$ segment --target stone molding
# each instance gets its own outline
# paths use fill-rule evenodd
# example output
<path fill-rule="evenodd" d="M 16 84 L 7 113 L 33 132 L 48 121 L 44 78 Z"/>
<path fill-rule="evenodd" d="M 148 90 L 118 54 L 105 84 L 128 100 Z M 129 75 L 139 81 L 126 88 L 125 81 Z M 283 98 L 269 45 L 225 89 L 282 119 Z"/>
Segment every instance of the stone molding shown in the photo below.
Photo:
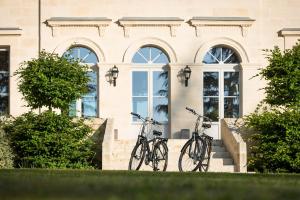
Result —
<path fill-rule="evenodd" d="M 176 37 L 176 31 L 177 27 L 181 26 L 181 24 L 184 20 L 180 18 L 174 17 L 125 17 L 118 20 L 119 24 L 123 27 L 124 33 L 124 37 L 129 37 L 130 35 L 130 29 L 133 27 L 169 27 L 170 29 L 170 33 L 171 37 Z"/>
<path fill-rule="evenodd" d="M 294 36 L 300 36 L 300 28 L 283 28 L 283 29 L 279 31 L 279 36 L 285 37 Z"/>
<path fill-rule="evenodd" d="M 94 27 L 98 29 L 98 33 L 100 37 L 103 37 L 104 35 L 105 28 L 109 26 L 112 20 L 107 18 L 101 17 L 93 18 L 83 17 L 85 18 L 63 17 L 54 17 L 47 20 L 46 19 L 46 23 L 52 30 L 52 35 L 54 38 L 57 34 L 57 29 L 63 27 Z"/>
<path fill-rule="evenodd" d="M 195 27 L 196 35 L 198 37 L 200 37 L 202 33 L 203 27 L 229 27 L 227 28 L 234 27 L 240 27 L 241 31 L 241 35 L 244 37 L 247 36 L 248 28 L 252 26 L 252 25 L 255 20 L 248 17 L 194 17 L 188 21 L 190 24 Z"/>
<path fill-rule="evenodd" d="M 79 37 L 75 37 L 77 38 L 71 38 L 67 40 L 61 42 L 55 47 L 54 52 L 60 55 L 62 55 L 72 46 L 85 46 L 93 50 L 96 54 L 98 58 L 99 62 L 101 62 L 101 63 L 106 61 L 105 56 L 103 51 L 97 43 L 87 38 Z"/>
<path fill-rule="evenodd" d="M 0 26 L 0 36 L 3 35 L 8 35 L 21 36 L 22 34 L 22 29 L 21 29 L 17 27 L 11 27 L 1 28 Z"/>
<path fill-rule="evenodd" d="M 202 63 L 202 61 L 205 55 L 209 50 L 211 48 L 216 45 L 225 45 L 230 47 L 233 48 L 240 57 L 241 61 L 242 64 L 250 63 L 251 61 L 247 53 L 247 51 L 241 43 L 230 38 L 224 37 L 220 37 L 222 38 L 215 38 L 211 40 L 204 42 L 200 47 L 196 53 L 194 61 L 196 63 Z"/>
<path fill-rule="evenodd" d="M 136 41 L 134 42 L 127 48 L 123 57 L 123 62 L 126 63 L 131 63 L 132 58 L 134 55 L 142 46 L 149 45 L 155 46 L 160 48 L 165 51 L 165 52 L 168 56 L 170 60 L 170 63 L 176 63 L 177 61 L 177 57 L 174 49 L 166 42 L 160 39 L 152 37 L 148 37 Z"/>

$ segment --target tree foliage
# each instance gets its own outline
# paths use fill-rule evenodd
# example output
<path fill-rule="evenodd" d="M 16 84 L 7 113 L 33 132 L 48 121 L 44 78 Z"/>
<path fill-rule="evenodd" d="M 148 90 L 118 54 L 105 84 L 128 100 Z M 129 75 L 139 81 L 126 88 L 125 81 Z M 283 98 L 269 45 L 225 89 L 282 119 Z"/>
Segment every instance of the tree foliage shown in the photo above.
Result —
<path fill-rule="evenodd" d="M 300 45 L 296 44 L 293 48 L 282 52 L 278 47 L 267 51 L 269 53 L 267 57 L 269 64 L 266 68 L 262 69 L 257 76 L 260 76 L 269 82 L 265 88 L 266 96 L 264 100 L 265 104 L 264 108 L 261 104 L 256 111 L 245 118 L 246 126 L 255 133 L 250 138 L 250 145 L 251 155 L 249 161 L 249 167 L 255 170 L 262 171 L 270 171 L 275 172 L 279 171 L 300 172 L 300 100 Z"/>
<path fill-rule="evenodd" d="M 266 93 L 266 97 L 265 100 L 268 104 L 278 106 L 299 106 L 300 100 L 300 45 L 296 44 L 292 49 L 289 49 L 282 52 L 278 47 L 275 47 L 274 50 L 265 50 L 268 54 L 267 57 L 269 64 L 267 67 L 262 69 L 259 74 L 261 76 L 268 81 L 268 85 L 264 88 Z"/>
<path fill-rule="evenodd" d="M 61 57 L 56 54 L 48 53 L 42 50 L 39 57 L 28 61 L 25 61 L 20 68 L 15 74 L 19 76 L 19 85 L 18 83 L 19 90 L 23 95 L 29 106 L 34 109 L 44 106 L 48 107 L 49 109 L 56 108 L 66 110 L 71 102 L 87 92 L 87 84 L 89 79 L 86 73 L 87 67 L 82 65 L 77 61 L 68 59 L 64 57 Z"/>
<path fill-rule="evenodd" d="M 299 124 L 300 120 L 300 112 L 294 109 L 280 110 L 274 108 L 270 110 L 265 109 L 261 112 L 257 112 L 250 115 L 246 118 L 246 123 L 248 128 L 253 129 L 255 133 L 251 136 L 250 141 L 251 147 L 250 145 L 251 154 L 249 162 L 249 168 L 252 169 L 263 172 L 265 171 L 274 172 L 286 171 L 287 172 L 300 172 L 300 128 Z"/>
<path fill-rule="evenodd" d="M 0 120 L 0 169 L 3 168 L 12 168 L 13 166 L 13 160 L 14 156 L 11 148 L 10 145 L 7 133 L 3 131 L 2 127 L 4 123 L 4 122 Z"/>

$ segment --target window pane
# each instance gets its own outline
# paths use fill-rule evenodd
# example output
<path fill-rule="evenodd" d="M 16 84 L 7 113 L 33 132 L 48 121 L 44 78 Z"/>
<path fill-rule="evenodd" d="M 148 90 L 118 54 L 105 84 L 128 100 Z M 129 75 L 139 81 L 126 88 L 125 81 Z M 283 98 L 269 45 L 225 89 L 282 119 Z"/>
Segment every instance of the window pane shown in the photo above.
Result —
<path fill-rule="evenodd" d="M 156 96 L 168 96 L 168 72 L 166 71 L 161 72 L 155 71 L 157 72 L 153 72 L 153 95 Z"/>
<path fill-rule="evenodd" d="M 143 47 L 138 50 L 133 57 L 132 62 L 135 63 L 148 63 L 146 64 L 159 63 L 164 64 L 169 63 L 169 60 L 167 55 L 160 49 L 159 48 L 146 46 L 147 47 Z"/>
<path fill-rule="evenodd" d="M 204 57 L 203 62 L 203 63 L 208 64 L 223 64 L 236 63 L 240 63 L 240 60 L 238 56 L 233 49 L 229 48 L 225 46 L 215 46 L 208 51 Z"/>
<path fill-rule="evenodd" d="M 88 93 L 83 96 L 92 96 L 97 97 L 97 73 L 92 71 L 88 71 L 90 72 L 87 72 L 88 78 L 89 76 L 88 89 Z"/>
<path fill-rule="evenodd" d="M 8 93 L 8 86 L 9 84 L 8 85 L 9 79 L 9 74 L 7 73 L 1 73 L 0 71 L 0 93 Z"/>
<path fill-rule="evenodd" d="M 98 59 L 96 55 L 91 49 L 84 47 L 73 47 L 70 49 L 65 53 L 64 54 L 65 57 L 73 59 L 71 58 L 73 58 L 80 61 L 80 62 L 85 63 L 97 63 L 98 61 Z"/>
<path fill-rule="evenodd" d="M 146 72 L 140 72 L 136 71 L 132 73 L 133 80 L 132 78 L 132 84 L 133 96 L 148 96 L 148 73 Z"/>
<path fill-rule="evenodd" d="M 4 115 L 8 114 L 8 96 L 6 95 L 1 95 L 0 93 L 0 115 Z"/>
<path fill-rule="evenodd" d="M 169 60 L 165 53 L 161 50 L 157 48 L 152 47 L 151 50 L 151 59 L 152 63 L 160 63 L 164 64 L 169 63 Z"/>
<path fill-rule="evenodd" d="M 239 72 L 224 72 L 224 96 L 238 96 L 239 94 Z"/>
<path fill-rule="evenodd" d="M 97 63 L 98 61 L 96 54 L 91 50 L 87 48 L 81 47 L 79 47 L 80 51 L 80 59 L 82 63 Z"/>
<path fill-rule="evenodd" d="M 69 116 L 71 117 L 75 117 L 77 112 L 76 107 L 76 101 L 72 101 L 70 105 L 69 106 Z"/>
<path fill-rule="evenodd" d="M 97 101 L 96 97 L 83 97 L 82 100 L 82 116 L 85 117 L 96 117 L 97 111 Z"/>
<path fill-rule="evenodd" d="M 219 73 L 217 72 L 204 72 L 203 74 L 204 86 L 203 88 L 204 96 L 218 96 L 219 94 Z"/>
<path fill-rule="evenodd" d="M 0 51 L 0 71 L 8 71 L 8 66 L 9 62 L 8 64 L 9 58 L 9 52 L 5 50 L 6 51 L 1 50 L 3 51 Z"/>
<path fill-rule="evenodd" d="M 154 97 L 153 100 L 153 118 L 157 121 L 163 122 L 167 122 L 168 120 L 168 98 L 164 97 Z"/>
<path fill-rule="evenodd" d="M 219 98 L 211 97 L 204 97 L 203 101 L 204 105 L 203 107 L 204 109 L 204 116 L 208 117 L 214 121 L 218 121 L 219 113 Z"/>
<path fill-rule="evenodd" d="M 231 97 L 227 98 L 224 98 L 224 117 L 227 118 L 238 118 L 239 116 L 239 99 L 238 97 L 234 98 L 230 98 Z"/>
<path fill-rule="evenodd" d="M 133 97 L 133 112 L 140 114 L 143 117 L 148 117 L 148 98 L 146 97 Z M 135 117 L 133 117 L 133 121 L 137 121 L 139 120 Z"/>

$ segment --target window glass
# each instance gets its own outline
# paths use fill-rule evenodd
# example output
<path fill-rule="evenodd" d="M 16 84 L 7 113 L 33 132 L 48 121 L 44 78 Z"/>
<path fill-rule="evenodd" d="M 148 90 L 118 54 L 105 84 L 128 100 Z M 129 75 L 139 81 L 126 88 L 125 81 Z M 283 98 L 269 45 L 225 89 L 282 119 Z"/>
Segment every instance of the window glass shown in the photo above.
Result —
<path fill-rule="evenodd" d="M 148 97 L 133 97 L 133 111 L 134 113 L 138 113 L 140 115 L 145 118 L 146 117 L 148 117 Z M 133 116 L 133 121 L 138 121 L 138 119 L 137 118 Z"/>
<path fill-rule="evenodd" d="M 239 72 L 224 72 L 224 117 L 229 118 L 238 118 L 239 116 Z"/>
<path fill-rule="evenodd" d="M 219 73 L 217 72 L 204 72 L 203 75 L 204 82 L 203 87 L 204 96 L 218 96 L 219 94 Z"/>
<path fill-rule="evenodd" d="M 98 87 L 97 72 L 95 71 L 88 71 L 87 74 L 89 78 L 88 87 L 88 92 L 82 96 L 79 100 L 72 102 L 69 107 L 69 115 L 71 116 L 75 116 L 78 114 L 83 117 L 96 117 L 97 115 L 97 95 Z M 63 54 L 67 58 L 79 60 L 79 62 L 83 64 L 87 64 L 92 67 L 92 65 L 98 63 L 98 59 L 96 55 L 91 49 L 81 46 L 72 46 L 68 51 Z M 76 110 L 79 108 L 81 110 Z"/>
<path fill-rule="evenodd" d="M 203 62 L 203 63 L 208 64 L 235 64 L 240 63 L 239 57 L 235 52 L 235 51 L 230 48 L 223 46 L 215 46 L 208 51 L 204 57 Z"/>
<path fill-rule="evenodd" d="M 224 118 L 238 118 L 239 116 L 239 98 L 237 97 L 225 97 L 224 100 Z"/>
<path fill-rule="evenodd" d="M 219 113 L 219 98 L 217 97 L 204 97 L 203 101 L 204 103 L 204 107 L 203 105 L 204 111 L 203 109 L 204 115 L 204 116 L 208 117 L 214 121 L 218 121 Z"/>
<path fill-rule="evenodd" d="M 166 71 L 156 71 L 154 72 L 153 73 L 153 117 L 156 121 L 164 122 L 168 121 L 168 72 Z"/>
<path fill-rule="evenodd" d="M 224 95 L 227 96 L 238 96 L 239 94 L 239 72 L 224 72 Z"/>
<path fill-rule="evenodd" d="M 140 114 L 143 117 L 148 117 L 148 72 L 144 71 L 134 71 L 132 74 L 132 81 L 133 99 L 132 97 L 133 105 L 133 112 Z M 133 117 L 133 121 L 137 121 L 137 117 Z"/>
<path fill-rule="evenodd" d="M 133 57 L 132 62 L 133 63 L 139 63 L 155 64 L 153 63 L 160 64 L 165 64 L 169 63 L 169 60 L 166 54 L 161 50 L 155 47 L 149 46 L 145 46 L 147 47 L 143 47 L 138 50 Z"/>
<path fill-rule="evenodd" d="M 168 72 L 166 71 L 157 71 L 153 72 L 153 95 L 156 96 L 167 96 L 168 90 Z"/>
<path fill-rule="evenodd" d="M 148 73 L 144 71 L 134 71 L 132 77 L 133 78 L 132 81 L 133 81 L 132 84 L 133 96 L 148 96 Z"/>
<path fill-rule="evenodd" d="M 7 49 L 1 49 L 0 47 L 0 115 L 5 115 L 9 114 L 9 50 Z"/>
<path fill-rule="evenodd" d="M 92 63 L 94 64 L 98 62 L 98 59 L 95 53 L 90 49 L 83 47 L 77 46 L 79 47 L 73 47 L 71 48 L 65 53 L 64 54 L 65 57 L 75 59 L 80 61 L 78 62 L 85 63 Z"/>

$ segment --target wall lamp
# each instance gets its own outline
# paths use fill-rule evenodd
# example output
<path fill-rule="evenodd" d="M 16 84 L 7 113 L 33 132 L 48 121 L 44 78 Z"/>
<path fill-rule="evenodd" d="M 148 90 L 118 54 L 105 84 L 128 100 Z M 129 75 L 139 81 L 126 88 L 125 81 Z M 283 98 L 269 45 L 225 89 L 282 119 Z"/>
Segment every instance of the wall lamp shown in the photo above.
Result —
<path fill-rule="evenodd" d="M 185 79 L 185 87 L 189 86 L 188 85 L 188 80 L 190 79 L 191 73 L 192 72 L 189 66 L 187 64 L 186 66 L 183 70 L 184 75 Z"/>
<path fill-rule="evenodd" d="M 114 66 L 111 70 L 111 75 L 113 79 L 113 85 L 115 88 L 116 84 L 116 80 L 118 77 L 119 71 L 117 67 L 116 66 L 115 64 Z"/>

